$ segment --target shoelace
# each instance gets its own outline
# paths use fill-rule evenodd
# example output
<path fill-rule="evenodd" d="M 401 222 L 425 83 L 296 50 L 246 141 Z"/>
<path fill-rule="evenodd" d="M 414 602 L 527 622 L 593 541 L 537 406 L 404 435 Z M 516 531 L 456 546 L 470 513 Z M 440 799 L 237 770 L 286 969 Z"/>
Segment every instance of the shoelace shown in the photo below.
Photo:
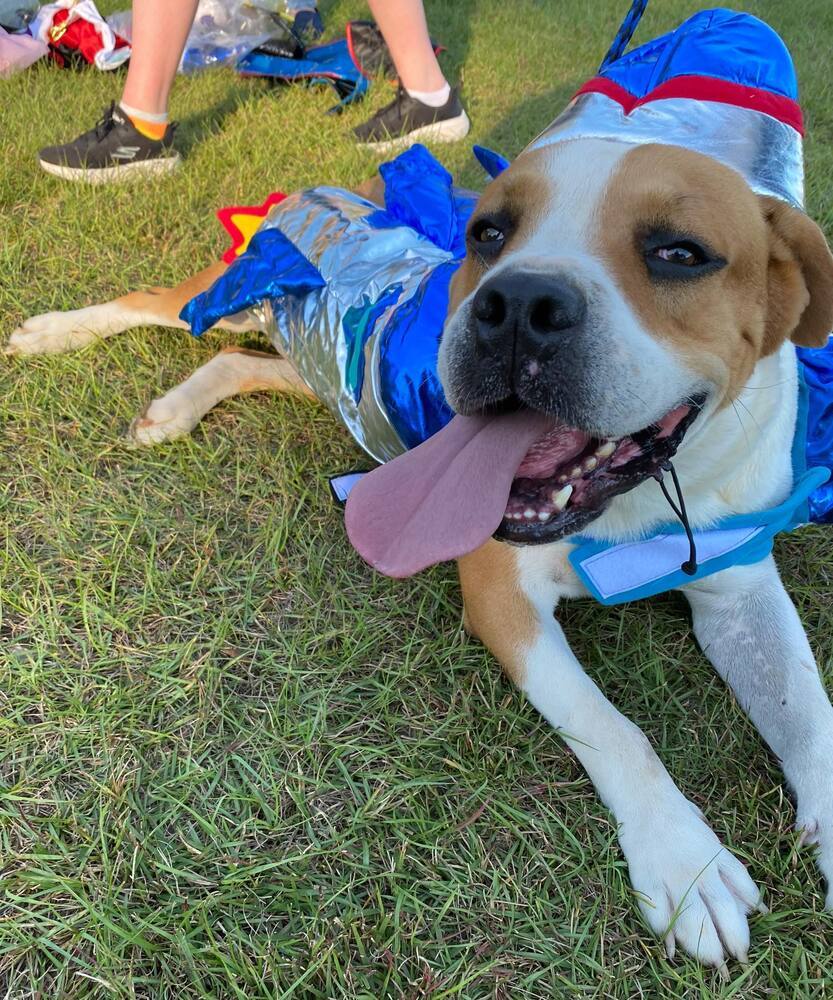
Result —
<path fill-rule="evenodd" d="M 100 141 L 105 138 L 108 133 L 116 126 L 115 115 L 115 102 L 112 102 L 109 107 L 104 113 L 102 117 L 96 124 L 94 128 L 96 139 Z"/>
<path fill-rule="evenodd" d="M 401 118 L 401 106 L 406 92 L 401 83 L 397 83 L 396 95 L 393 101 L 383 108 L 380 114 L 380 119 L 388 118 L 388 112 L 395 110 L 398 118 Z"/>

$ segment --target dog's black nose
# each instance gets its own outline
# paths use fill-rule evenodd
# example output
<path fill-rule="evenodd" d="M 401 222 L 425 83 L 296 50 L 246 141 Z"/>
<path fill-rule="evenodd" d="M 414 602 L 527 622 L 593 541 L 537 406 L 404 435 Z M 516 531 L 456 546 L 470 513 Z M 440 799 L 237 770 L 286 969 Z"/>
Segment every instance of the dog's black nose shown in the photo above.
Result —
<path fill-rule="evenodd" d="M 533 346 L 543 346 L 556 334 L 571 330 L 581 323 L 586 313 L 586 301 L 584 296 L 567 278 L 512 270 L 498 274 L 484 282 L 476 293 L 472 305 L 476 336 L 480 347 L 492 352 L 504 345 L 510 347 L 514 337 L 521 337 Z"/>

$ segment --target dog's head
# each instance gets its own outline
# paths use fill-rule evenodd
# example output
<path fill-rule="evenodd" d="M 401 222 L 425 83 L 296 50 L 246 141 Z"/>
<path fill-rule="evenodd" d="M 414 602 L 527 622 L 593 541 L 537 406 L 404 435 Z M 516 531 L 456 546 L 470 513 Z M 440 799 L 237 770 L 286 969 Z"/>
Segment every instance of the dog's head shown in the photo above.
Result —
<path fill-rule="evenodd" d="M 822 346 L 833 326 L 833 260 L 820 229 L 801 212 L 776 199 L 755 195 L 741 175 L 711 158 L 682 148 L 581 138 L 525 152 L 486 189 L 469 223 L 467 257 L 453 280 L 449 315 L 440 349 L 440 374 L 450 405 L 462 415 L 526 408 L 550 414 L 558 421 L 553 431 L 535 445 L 518 469 L 500 535 L 513 541 L 538 542 L 572 533 L 597 516 L 611 498 L 653 474 L 678 447 L 691 424 L 701 425 L 738 396 L 760 359 L 778 350 L 787 338 L 803 346 Z"/>

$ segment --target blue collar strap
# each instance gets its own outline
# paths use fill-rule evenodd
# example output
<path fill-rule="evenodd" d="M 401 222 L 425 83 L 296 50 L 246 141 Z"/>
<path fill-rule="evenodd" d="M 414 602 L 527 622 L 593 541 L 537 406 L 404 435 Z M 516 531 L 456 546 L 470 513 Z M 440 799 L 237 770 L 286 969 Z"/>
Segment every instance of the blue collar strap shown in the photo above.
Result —
<path fill-rule="evenodd" d="M 732 565 L 752 564 L 766 557 L 771 551 L 775 535 L 816 519 L 811 508 L 820 488 L 831 478 L 829 468 L 814 464 L 822 455 L 809 451 L 814 467 L 808 469 L 808 420 L 816 422 L 816 411 L 823 408 L 818 396 L 829 399 L 829 390 L 820 394 L 804 375 L 809 359 L 799 355 L 797 416 L 792 454 L 794 485 L 791 495 L 776 507 L 761 511 L 727 517 L 710 529 L 694 532 L 698 561 L 696 573 L 688 574 L 680 568 L 688 557 L 689 546 L 682 524 L 669 524 L 650 537 L 619 542 L 577 538 L 578 547 L 569 554 L 571 564 L 591 595 L 603 604 L 611 605 L 656 595 L 718 572 Z M 823 362 L 832 363 L 830 346 L 811 353 L 817 369 L 823 371 Z"/>
<path fill-rule="evenodd" d="M 782 504 L 768 510 L 726 518 L 712 529 L 694 532 L 698 558 L 698 570 L 690 576 L 680 568 L 689 555 L 689 545 L 681 525 L 669 525 L 653 536 L 639 540 L 622 542 L 584 541 L 569 556 L 571 564 L 590 593 L 602 604 L 612 605 L 651 596 L 674 589 L 734 565 L 754 564 L 770 553 L 775 534 L 799 526 L 808 497 L 831 476 L 827 469 L 815 468 L 803 474 L 795 484 L 793 492 Z"/>

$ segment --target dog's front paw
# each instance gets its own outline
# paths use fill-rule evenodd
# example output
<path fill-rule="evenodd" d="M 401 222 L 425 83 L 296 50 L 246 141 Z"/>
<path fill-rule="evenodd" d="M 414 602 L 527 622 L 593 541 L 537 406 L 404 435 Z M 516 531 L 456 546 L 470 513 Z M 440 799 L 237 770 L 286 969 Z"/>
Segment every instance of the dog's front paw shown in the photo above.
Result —
<path fill-rule="evenodd" d="M 621 824 L 620 842 L 628 862 L 632 885 L 637 892 L 640 909 L 650 927 L 665 943 L 669 958 L 673 957 L 677 945 L 706 965 L 718 967 L 725 973 L 726 960 L 732 957 L 746 962 L 749 943 L 748 913 L 754 909 L 764 910 L 759 891 L 742 864 L 720 842 L 693 805 L 680 796 L 678 800 Z"/>
<path fill-rule="evenodd" d="M 817 785 L 809 795 L 798 795 L 798 803 L 796 829 L 800 831 L 799 846 L 810 846 L 815 848 L 816 863 L 826 881 L 826 896 L 825 905 L 827 909 L 833 911 L 833 786 L 833 781 L 827 780 L 825 789 Z"/>
<path fill-rule="evenodd" d="M 825 906 L 827 910 L 833 911 L 833 812 L 829 811 L 821 818 L 815 817 L 799 823 L 796 828 L 800 830 L 799 846 L 811 846 L 816 848 L 816 863 L 826 882 L 826 891 Z"/>
<path fill-rule="evenodd" d="M 88 308 L 65 312 L 51 312 L 29 318 L 12 333 L 3 351 L 7 355 L 34 355 L 66 352 L 82 347 L 108 334 L 102 329 L 102 323 L 109 318 L 108 306 L 94 306 Z"/>

